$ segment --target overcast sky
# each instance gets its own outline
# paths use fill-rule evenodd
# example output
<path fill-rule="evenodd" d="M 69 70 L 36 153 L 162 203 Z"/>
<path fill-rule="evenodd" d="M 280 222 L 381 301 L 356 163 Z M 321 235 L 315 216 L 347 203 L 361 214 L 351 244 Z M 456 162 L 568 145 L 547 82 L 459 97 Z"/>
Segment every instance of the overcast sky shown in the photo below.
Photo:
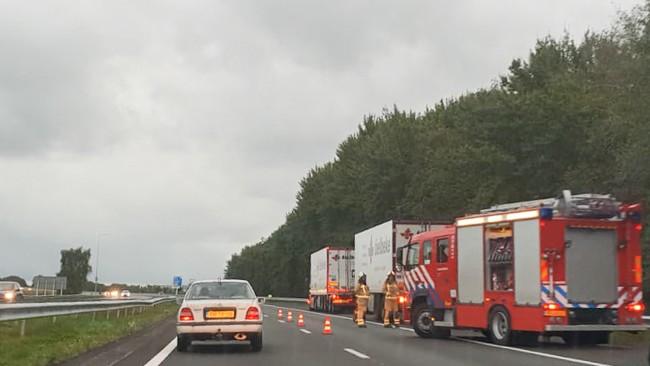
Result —
<path fill-rule="evenodd" d="M 221 275 L 229 255 L 269 234 L 281 224 L 294 205 L 299 181 L 310 168 L 332 159 L 338 144 L 356 129 L 363 116 L 393 106 L 420 111 L 440 100 L 491 85 L 515 57 L 526 57 L 538 37 L 568 33 L 580 39 L 587 29 L 602 30 L 612 23 L 618 10 L 626 10 L 641 1 L 584 0 L 506 1 L 189 1 L 131 1 L 25 2 L 0 0 L 0 275 L 18 274 L 30 280 L 35 274 L 52 275 L 59 269 L 59 249 L 81 246 L 90 247 L 95 254 L 97 232 L 101 234 L 99 277 L 103 282 L 170 283 L 173 275 L 199 279 Z"/>

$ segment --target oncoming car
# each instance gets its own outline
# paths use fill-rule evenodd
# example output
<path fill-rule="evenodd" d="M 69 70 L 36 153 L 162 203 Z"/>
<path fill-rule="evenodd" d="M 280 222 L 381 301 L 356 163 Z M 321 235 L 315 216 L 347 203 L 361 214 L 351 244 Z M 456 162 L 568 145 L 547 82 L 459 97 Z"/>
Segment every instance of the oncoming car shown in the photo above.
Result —
<path fill-rule="evenodd" d="M 249 341 L 254 352 L 261 351 L 263 343 L 262 339 L 263 321 L 262 310 L 260 306 L 262 299 L 258 300 L 252 288 L 248 282 L 243 280 L 207 280 L 193 282 L 184 297 L 178 313 L 177 324 L 177 350 L 184 353 L 194 340 Z"/>
<path fill-rule="evenodd" d="M 11 281 L 2 281 L 0 284 L 0 302 L 14 302 L 19 301 L 23 299 L 23 291 L 19 284 L 19 283 Z"/>

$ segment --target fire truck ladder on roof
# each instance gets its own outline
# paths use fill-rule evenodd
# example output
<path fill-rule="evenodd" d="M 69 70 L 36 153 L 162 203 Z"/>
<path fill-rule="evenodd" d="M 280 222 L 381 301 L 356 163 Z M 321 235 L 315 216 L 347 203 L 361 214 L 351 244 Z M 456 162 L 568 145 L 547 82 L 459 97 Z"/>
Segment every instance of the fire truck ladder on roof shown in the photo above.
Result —
<path fill-rule="evenodd" d="M 555 215 L 567 217 L 598 218 L 611 218 L 618 215 L 620 203 L 612 195 L 592 194 L 586 194 L 572 195 L 569 190 L 563 190 L 561 197 L 518 202 L 492 206 L 479 212 L 484 213 L 490 213 L 531 208 L 540 208 L 544 207 L 553 209 Z"/>

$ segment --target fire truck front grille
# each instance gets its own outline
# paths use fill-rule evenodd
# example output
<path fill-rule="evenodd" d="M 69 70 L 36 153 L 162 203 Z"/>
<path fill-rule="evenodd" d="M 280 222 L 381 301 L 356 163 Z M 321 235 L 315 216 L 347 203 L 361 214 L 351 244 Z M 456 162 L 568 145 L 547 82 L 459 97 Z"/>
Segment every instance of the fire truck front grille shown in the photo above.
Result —
<path fill-rule="evenodd" d="M 571 309 L 569 312 L 569 325 L 590 324 L 616 324 L 616 311 L 609 309 Z"/>

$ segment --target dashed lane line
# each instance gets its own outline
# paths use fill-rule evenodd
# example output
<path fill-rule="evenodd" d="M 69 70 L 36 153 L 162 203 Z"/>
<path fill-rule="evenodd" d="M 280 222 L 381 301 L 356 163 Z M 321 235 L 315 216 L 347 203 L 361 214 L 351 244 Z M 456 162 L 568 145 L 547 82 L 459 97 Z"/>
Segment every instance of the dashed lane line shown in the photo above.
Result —
<path fill-rule="evenodd" d="M 177 343 L 177 339 L 173 338 L 163 349 L 143 366 L 159 366 L 176 348 Z"/>
<path fill-rule="evenodd" d="M 499 345 L 468 339 L 456 337 L 450 337 L 456 340 L 485 346 L 495 348 L 508 350 L 537 356 L 555 359 L 580 364 L 594 366 L 611 366 L 611 365 L 579 359 L 567 357 L 546 353 L 540 352 L 519 348 Z"/>
<path fill-rule="evenodd" d="M 344 348 L 344 352 L 345 351 L 359 358 L 364 359 L 369 359 L 371 358 L 367 355 L 353 349 L 349 348 Z"/>
<path fill-rule="evenodd" d="M 548 353 L 533 351 L 525 349 L 498 345 L 490 343 L 469 339 L 457 337 L 450 337 L 453 339 L 464 342 L 471 343 L 488 347 L 498 348 L 515 352 L 524 353 L 541 357 L 551 358 L 574 363 L 592 366 L 611 366 L 611 365 L 602 363 L 556 355 Z M 305 310 L 295 309 L 307 313 L 323 317 L 328 316 L 332 318 L 336 318 L 350 320 L 349 317 L 333 314 L 326 314 Z M 381 323 L 370 321 L 366 321 L 366 323 L 380 326 L 384 325 Z M 400 327 L 401 330 L 411 332 L 415 331 L 411 328 Z M 266 304 L 265 306 L 280 308 L 279 306 Z M 280 307 L 284 309 L 289 307 Z"/>

